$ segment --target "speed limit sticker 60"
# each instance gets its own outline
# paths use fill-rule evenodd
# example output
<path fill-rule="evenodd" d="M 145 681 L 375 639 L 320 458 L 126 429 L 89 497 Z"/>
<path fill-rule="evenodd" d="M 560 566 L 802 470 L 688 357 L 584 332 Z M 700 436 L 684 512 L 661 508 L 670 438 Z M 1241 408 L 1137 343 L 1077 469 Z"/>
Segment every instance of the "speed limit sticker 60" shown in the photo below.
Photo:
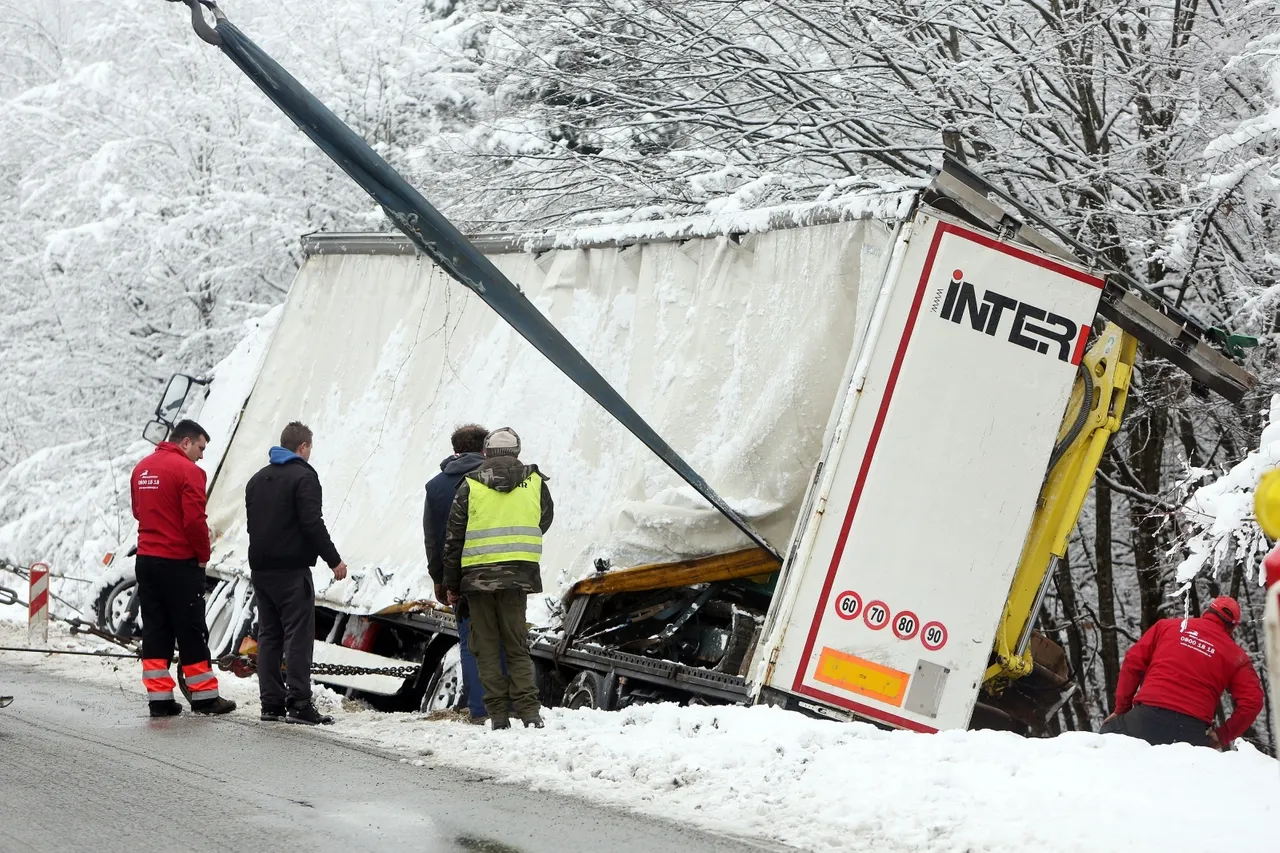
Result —
<path fill-rule="evenodd" d="M 863 605 L 861 597 L 855 592 L 851 590 L 846 590 L 838 595 L 835 600 L 835 612 L 841 619 L 852 620 L 860 615 Z"/>
<path fill-rule="evenodd" d="M 863 618 L 866 625 L 873 630 L 879 630 L 885 627 L 889 620 L 890 612 L 888 606 L 882 601 L 877 600 L 868 603 L 864 611 Z"/>

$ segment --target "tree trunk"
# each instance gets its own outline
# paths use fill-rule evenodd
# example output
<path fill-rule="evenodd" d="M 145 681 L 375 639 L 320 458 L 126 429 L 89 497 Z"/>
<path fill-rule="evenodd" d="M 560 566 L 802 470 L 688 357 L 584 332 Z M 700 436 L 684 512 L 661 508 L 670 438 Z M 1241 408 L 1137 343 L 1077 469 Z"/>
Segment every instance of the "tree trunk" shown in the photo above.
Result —
<path fill-rule="evenodd" d="M 1165 442 L 1168 428 L 1168 411 L 1155 403 L 1164 387 L 1163 372 L 1157 369 L 1149 372 L 1145 408 L 1132 422 L 1129 429 L 1128 462 L 1143 491 L 1151 495 L 1159 495 Z M 1161 618 L 1161 607 L 1164 597 L 1161 562 L 1165 550 L 1160 531 L 1162 519 L 1152 513 L 1151 507 L 1140 501 L 1130 501 L 1130 517 L 1133 529 L 1133 550 L 1141 603 L 1141 630 L 1145 631 Z"/>
<path fill-rule="evenodd" d="M 1106 688 L 1105 706 L 1109 713 L 1114 711 L 1114 700 L 1120 667 L 1120 660 L 1116 622 L 1112 548 L 1112 505 L 1110 488 L 1100 479 L 1095 479 L 1095 524 L 1096 578 L 1098 593 L 1098 614 L 1100 622 L 1100 651 Z M 1110 473 L 1110 467 L 1104 459 L 1103 468 L 1106 473 Z"/>
<path fill-rule="evenodd" d="M 1066 625 L 1068 642 L 1067 646 L 1074 678 L 1079 688 L 1073 696 L 1071 701 L 1076 717 L 1075 723 L 1079 730 L 1092 730 L 1091 718 L 1088 710 L 1086 674 L 1087 661 L 1083 636 L 1078 623 L 1078 610 L 1070 568 L 1069 555 L 1064 555 L 1059 562 L 1055 573 L 1054 580 Z"/>

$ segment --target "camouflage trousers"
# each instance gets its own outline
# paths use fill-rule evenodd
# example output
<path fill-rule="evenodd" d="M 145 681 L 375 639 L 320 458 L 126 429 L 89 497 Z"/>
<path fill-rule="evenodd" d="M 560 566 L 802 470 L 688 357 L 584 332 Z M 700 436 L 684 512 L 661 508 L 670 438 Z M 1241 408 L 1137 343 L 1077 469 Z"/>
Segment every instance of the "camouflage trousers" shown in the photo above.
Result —
<path fill-rule="evenodd" d="M 493 592 L 467 592 L 466 597 L 471 619 L 469 647 L 476 660 L 484 693 L 484 705 L 491 718 L 507 719 L 512 706 L 520 719 L 529 719 L 541 712 L 532 660 L 529 653 L 526 614 L 527 593 L 516 590 L 500 590 Z M 503 673 L 501 653 L 505 651 L 507 673 Z"/>

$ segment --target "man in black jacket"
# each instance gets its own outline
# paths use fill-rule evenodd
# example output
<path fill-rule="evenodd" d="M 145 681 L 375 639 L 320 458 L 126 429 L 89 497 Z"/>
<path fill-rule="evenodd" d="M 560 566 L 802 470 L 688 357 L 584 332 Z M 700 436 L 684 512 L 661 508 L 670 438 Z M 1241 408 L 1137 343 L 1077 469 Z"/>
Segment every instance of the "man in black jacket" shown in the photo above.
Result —
<path fill-rule="evenodd" d="M 249 545 L 248 558 L 257 600 L 259 627 L 257 664 L 263 720 L 315 725 L 333 723 L 333 718 L 319 713 L 312 703 L 310 677 L 314 636 L 314 591 L 311 570 L 318 556 L 323 558 L 337 580 L 345 579 L 347 568 L 333 544 L 322 517 L 322 491 L 317 473 L 309 464 L 313 436 L 310 429 L 297 421 L 284 427 L 279 446 L 269 449 L 269 464 L 249 479 L 245 493 Z M 287 687 L 281 676 L 282 655 L 287 663 Z"/>
<path fill-rule="evenodd" d="M 464 476 L 477 469 L 484 461 L 483 448 L 488 431 L 478 424 L 466 424 L 455 429 L 450 439 L 454 453 L 440 463 L 441 472 L 427 482 L 423 521 L 424 539 L 429 574 L 433 582 L 436 601 L 447 603 L 447 594 L 444 584 L 444 544 L 447 521 L 457 488 Z M 465 602 L 460 602 L 455 611 L 459 640 L 463 699 L 468 709 L 468 722 L 481 725 L 489 719 L 484 705 L 477 664 L 469 645 L 470 619 Z"/>

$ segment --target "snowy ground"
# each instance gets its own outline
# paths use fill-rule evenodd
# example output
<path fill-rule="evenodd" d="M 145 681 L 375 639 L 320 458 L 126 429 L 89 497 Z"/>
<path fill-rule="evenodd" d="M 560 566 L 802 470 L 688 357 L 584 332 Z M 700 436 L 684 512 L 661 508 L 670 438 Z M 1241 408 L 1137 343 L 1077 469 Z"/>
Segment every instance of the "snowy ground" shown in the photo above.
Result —
<path fill-rule="evenodd" d="M 567 794 L 720 831 L 778 841 L 806 850 L 907 851 L 1096 853 L 1107 850 L 1166 852 L 1191 842 L 1200 851 L 1272 850 L 1280 817 L 1280 765 L 1250 748 L 1225 754 L 1182 746 L 1153 748 L 1131 739 L 1077 733 L 1050 740 L 1027 740 L 999 733 L 965 732 L 926 735 L 817 721 L 774 709 L 644 706 L 614 713 L 548 710 L 546 729 L 496 733 L 454 721 L 432 721 L 416 714 L 379 714 L 321 688 L 317 700 L 339 719 L 323 736 L 353 739 L 403 753 L 403 760 L 429 773 L 435 763 L 460 766 L 490 774 L 498 781 Z M 136 665 L 129 661 L 0 653 L 0 684 L 6 666 L 38 666 L 65 676 L 111 684 L 143 701 Z M 240 713 L 257 714 L 256 681 L 220 674 L 224 693 L 242 704 Z M 23 625 L 0 622 L 0 645 L 22 645 Z M 55 629 L 54 648 L 100 648 L 79 643 Z"/>

